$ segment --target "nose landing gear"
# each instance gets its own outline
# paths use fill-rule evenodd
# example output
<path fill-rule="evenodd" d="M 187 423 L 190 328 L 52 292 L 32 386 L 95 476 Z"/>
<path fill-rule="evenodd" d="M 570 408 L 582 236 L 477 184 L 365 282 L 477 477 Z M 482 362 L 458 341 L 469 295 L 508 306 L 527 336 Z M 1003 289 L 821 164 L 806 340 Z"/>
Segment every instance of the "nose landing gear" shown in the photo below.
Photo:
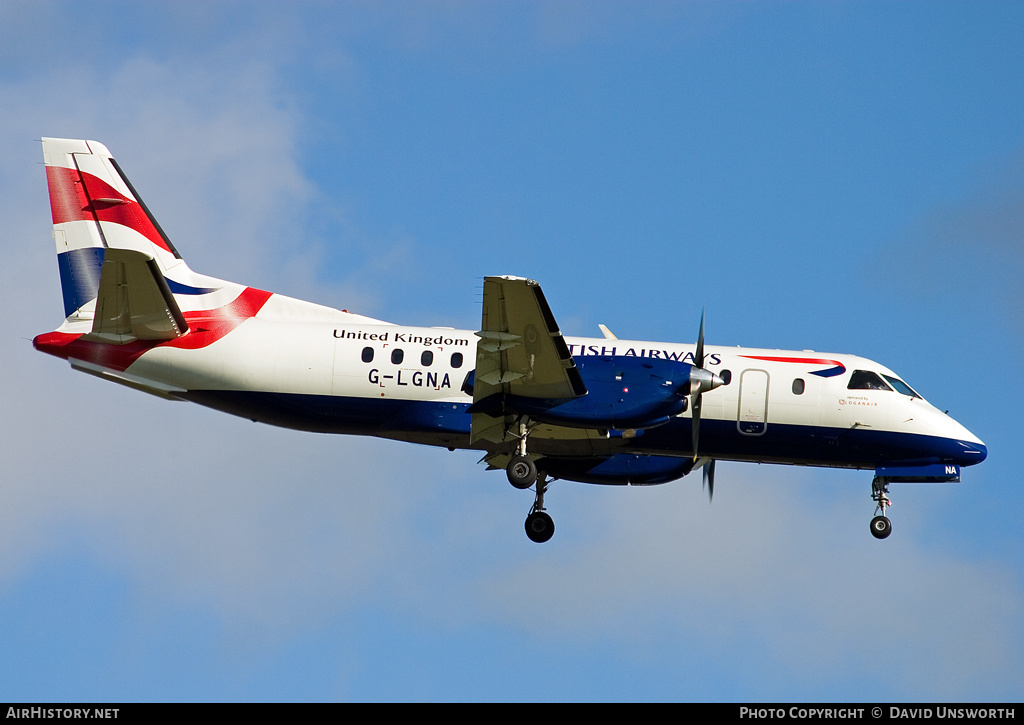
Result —
<path fill-rule="evenodd" d="M 530 540 L 536 543 L 544 543 L 552 538 L 554 531 L 554 524 L 552 518 L 543 510 L 543 496 L 547 486 L 546 477 L 542 476 L 537 483 L 537 498 L 525 522 L 525 530 Z"/>
<path fill-rule="evenodd" d="M 886 539 L 891 533 L 892 528 L 890 520 L 885 515 L 885 511 L 888 506 L 891 506 L 891 502 L 888 496 L 888 479 L 877 477 L 872 481 L 872 498 L 876 503 L 876 511 L 881 513 L 873 518 L 870 525 L 872 535 L 878 539 Z"/>

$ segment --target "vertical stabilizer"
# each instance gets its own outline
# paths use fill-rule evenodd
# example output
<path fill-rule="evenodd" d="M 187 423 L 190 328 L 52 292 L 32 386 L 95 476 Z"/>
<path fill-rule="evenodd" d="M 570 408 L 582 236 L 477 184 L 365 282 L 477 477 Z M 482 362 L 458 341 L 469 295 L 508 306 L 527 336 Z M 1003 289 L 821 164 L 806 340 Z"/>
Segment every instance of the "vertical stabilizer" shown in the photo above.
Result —
<path fill-rule="evenodd" d="M 105 250 L 111 248 L 136 251 L 154 259 L 162 272 L 180 265 L 181 258 L 104 145 L 93 141 L 44 138 L 42 140 L 64 304 L 65 317 L 91 318 L 99 287 Z"/>

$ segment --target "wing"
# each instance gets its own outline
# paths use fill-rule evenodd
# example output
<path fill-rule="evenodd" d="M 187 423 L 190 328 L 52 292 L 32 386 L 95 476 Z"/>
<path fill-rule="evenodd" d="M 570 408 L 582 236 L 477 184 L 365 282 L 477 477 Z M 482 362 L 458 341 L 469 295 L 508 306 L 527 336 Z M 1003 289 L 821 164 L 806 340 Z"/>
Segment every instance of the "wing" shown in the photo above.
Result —
<path fill-rule="evenodd" d="M 512 439 L 508 432 L 516 417 L 515 399 L 525 398 L 559 404 L 587 394 L 587 390 L 538 283 L 529 279 L 513 277 L 485 277 L 482 320 L 477 351 L 473 396 L 471 441 L 486 440 L 501 443 Z"/>

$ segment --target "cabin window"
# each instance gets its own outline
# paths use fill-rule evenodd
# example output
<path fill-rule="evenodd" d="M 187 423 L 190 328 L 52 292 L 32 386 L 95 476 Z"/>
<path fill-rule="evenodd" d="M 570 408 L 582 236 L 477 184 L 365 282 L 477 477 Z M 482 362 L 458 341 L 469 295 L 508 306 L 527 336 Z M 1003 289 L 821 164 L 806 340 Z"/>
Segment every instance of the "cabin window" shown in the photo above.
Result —
<path fill-rule="evenodd" d="M 454 352 L 451 357 L 451 366 L 454 368 L 460 368 L 463 364 L 463 354 L 460 352 Z"/>
<path fill-rule="evenodd" d="M 723 385 L 729 385 L 731 381 L 731 371 L 727 369 L 719 371 L 719 376 L 723 381 Z"/>
<path fill-rule="evenodd" d="M 433 352 L 429 350 L 425 350 L 421 355 L 421 366 L 427 367 L 431 365 L 433 361 Z"/>
<path fill-rule="evenodd" d="M 797 378 L 793 380 L 792 387 L 792 391 L 794 395 L 802 395 L 805 391 L 805 381 L 801 378 Z"/>
<path fill-rule="evenodd" d="M 398 365 L 402 363 L 404 359 L 404 351 L 399 348 L 394 348 L 391 355 L 391 360 L 392 364 Z"/>
<path fill-rule="evenodd" d="M 374 355 L 374 349 L 371 347 L 364 347 L 362 351 L 361 358 L 364 363 L 369 363 L 373 361 Z"/>
<path fill-rule="evenodd" d="M 872 390 L 881 390 L 890 391 L 892 390 L 881 378 L 878 374 L 870 371 L 857 370 L 852 373 L 847 389 Z"/>

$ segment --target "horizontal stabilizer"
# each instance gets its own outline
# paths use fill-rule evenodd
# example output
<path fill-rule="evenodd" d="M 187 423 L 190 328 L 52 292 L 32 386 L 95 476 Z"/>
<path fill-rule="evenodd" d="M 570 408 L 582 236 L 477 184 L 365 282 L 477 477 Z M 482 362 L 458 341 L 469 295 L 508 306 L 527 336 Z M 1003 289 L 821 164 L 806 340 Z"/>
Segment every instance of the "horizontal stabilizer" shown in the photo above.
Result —
<path fill-rule="evenodd" d="M 90 362 L 73 358 L 68 358 L 73 369 L 144 392 L 169 400 L 184 400 L 178 395 L 188 392 L 184 389 L 125 372 L 109 368 Z"/>
<path fill-rule="evenodd" d="M 155 260 L 145 253 L 134 250 L 107 248 L 101 272 L 92 332 L 83 339 L 112 344 L 123 344 L 136 340 L 171 340 L 186 334 L 189 328 Z"/>

